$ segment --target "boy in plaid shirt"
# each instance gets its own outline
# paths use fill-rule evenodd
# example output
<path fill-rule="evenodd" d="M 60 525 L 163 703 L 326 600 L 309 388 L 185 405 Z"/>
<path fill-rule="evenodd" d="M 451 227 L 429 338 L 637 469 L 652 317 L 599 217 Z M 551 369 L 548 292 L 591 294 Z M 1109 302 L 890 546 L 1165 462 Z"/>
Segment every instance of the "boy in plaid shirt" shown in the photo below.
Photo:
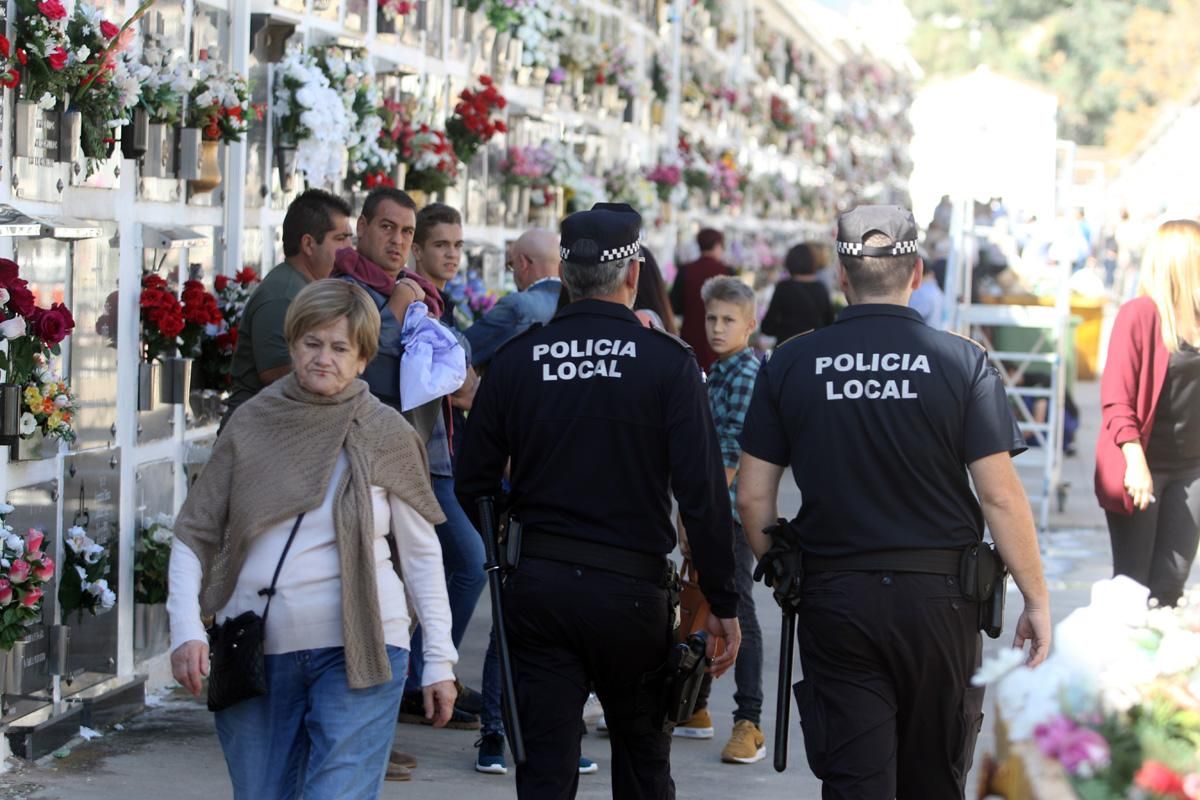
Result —
<path fill-rule="evenodd" d="M 736 478 L 741 448 L 739 439 L 761 361 L 747 344 L 756 326 L 756 301 L 753 290 L 735 277 L 718 276 L 705 281 L 701 291 L 706 311 L 705 327 L 709 344 L 717 357 L 709 372 L 707 383 L 708 396 L 722 454 L 735 519 L 734 542 L 737 588 L 739 595 L 738 617 L 744 639 L 735 664 L 735 698 L 734 729 L 721 759 L 728 763 L 755 763 L 765 757 L 765 738 L 760 726 L 762 702 L 762 638 L 752 594 L 755 559 L 747 541 L 736 512 Z M 711 680 L 706 678 L 692 719 L 675 729 L 675 735 L 690 738 L 713 738 L 714 730 L 707 703 Z"/>

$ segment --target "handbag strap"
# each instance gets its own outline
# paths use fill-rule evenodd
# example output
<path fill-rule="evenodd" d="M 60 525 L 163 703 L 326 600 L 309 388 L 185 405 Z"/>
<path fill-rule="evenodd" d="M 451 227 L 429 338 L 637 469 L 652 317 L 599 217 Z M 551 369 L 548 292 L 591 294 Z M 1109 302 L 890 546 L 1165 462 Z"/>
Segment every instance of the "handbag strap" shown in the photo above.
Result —
<path fill-rule="evenodd" d="M 267 618 L 271 599 L 276 593 L 275 587 L 281 571 L 283 563 L 306 513 L 301 513 L 297 517 L 278 562 L 273 575 L 270 587 L 259 590 L 258 595 L 268 597 L 262 616 L 262 625 L 265 638 L 265 625 Z"/>

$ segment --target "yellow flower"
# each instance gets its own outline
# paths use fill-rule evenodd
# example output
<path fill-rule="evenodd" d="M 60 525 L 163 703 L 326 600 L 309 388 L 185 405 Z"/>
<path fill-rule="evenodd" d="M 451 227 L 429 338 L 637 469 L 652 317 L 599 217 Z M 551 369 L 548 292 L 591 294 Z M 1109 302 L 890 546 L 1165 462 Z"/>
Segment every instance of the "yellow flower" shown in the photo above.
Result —
<path fill-rule="evenodd" d="M 57 430 L 62 424 L 62 416 L 60 412 L 56 411 L 50 415 L 47 420 L 47 427 L 51 430 Z"/>
<path fill-rule="evenodd" d="M 36 386 L 29 386 L 25 388 L 24 396 L 26 405 L 31 408 L 40 408 L 42 401 L 42 397 Z"/>

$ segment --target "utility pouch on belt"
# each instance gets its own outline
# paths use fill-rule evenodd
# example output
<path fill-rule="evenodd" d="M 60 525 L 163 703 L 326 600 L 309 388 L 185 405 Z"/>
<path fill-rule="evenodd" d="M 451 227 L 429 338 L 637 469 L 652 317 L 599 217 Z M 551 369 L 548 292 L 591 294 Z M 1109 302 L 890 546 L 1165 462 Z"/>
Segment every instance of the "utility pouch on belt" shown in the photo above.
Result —
<path fill-rule="evenodd" d="M 503 541 L 501 542 L 500 555 L 502 570 L 507 573 L 517 570 L 520 560 L 522 533 L 522 528 L 520 520 L 515 513 L 509 513 L 507 520 Z"/>
<path fill-rule="evenodd" d="M 963 549 L 960 565 L 960 585 L 965 598 L 979 603 L 979 629 L 992 638 L 997 638 L 1002 631 L 1007 575 L 1007 570 L 994 546 L 986 542 L 981 542 Z"/>
<path fill-rule="evenodd" d="M 692 717 L 708 663 L 706 656 L 707 636 L 702 630 L 687 637 L 686 641 L 673 646 L 666 667 L 667 672 L 665 684 L 666 714 L 665 730 L 669 731 L 673 726 L 685 723 Z"/>

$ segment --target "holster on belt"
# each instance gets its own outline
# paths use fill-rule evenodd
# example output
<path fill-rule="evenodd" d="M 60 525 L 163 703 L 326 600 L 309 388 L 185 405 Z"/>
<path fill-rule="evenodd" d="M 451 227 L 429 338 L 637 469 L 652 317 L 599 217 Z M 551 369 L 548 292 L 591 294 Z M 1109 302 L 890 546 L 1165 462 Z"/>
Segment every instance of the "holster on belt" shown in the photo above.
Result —
<path fill-rule="evenodd" d="M 966 548 L 962 551 L 959 575 L 961 590 L 967 599 L 979 603 L 979 629 L 992 638 L 998 638 L 1002 631 L 1008 571 L 999 554 L 991 543 L 981 542 Z"/>

